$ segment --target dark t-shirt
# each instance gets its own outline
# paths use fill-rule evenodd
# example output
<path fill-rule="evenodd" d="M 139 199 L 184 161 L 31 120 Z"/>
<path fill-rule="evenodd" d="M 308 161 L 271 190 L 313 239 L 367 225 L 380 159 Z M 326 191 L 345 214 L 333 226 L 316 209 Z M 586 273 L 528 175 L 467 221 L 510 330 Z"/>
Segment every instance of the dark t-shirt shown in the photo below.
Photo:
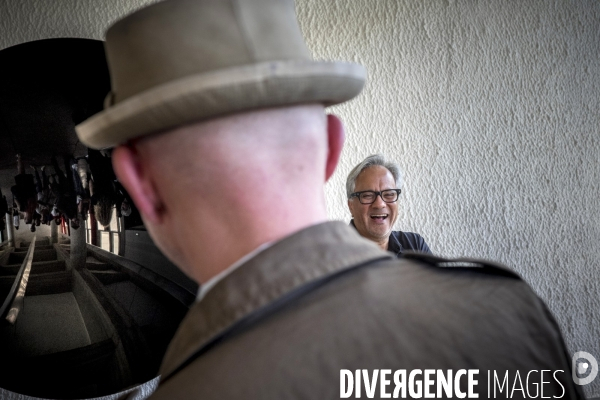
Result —
<path fill-rule="evenodd" d="M 403 252 L 407 250 L 416 251 L 427 253 L 432 253 L 422 236 L 416 233 L 399 231 L 392 231 L 390 235 L 387 250 L 395 254 L 399 258 L 401 257 Z"/>

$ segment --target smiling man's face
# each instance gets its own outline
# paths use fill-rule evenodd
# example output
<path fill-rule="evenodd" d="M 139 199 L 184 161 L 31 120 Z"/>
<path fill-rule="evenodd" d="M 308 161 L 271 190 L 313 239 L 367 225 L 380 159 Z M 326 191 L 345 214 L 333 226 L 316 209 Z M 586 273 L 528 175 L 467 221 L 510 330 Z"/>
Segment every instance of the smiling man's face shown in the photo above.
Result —
<path fill-rule="evenodd" d="M 358 198 L 354 197 L 348 200 L 348 204 L 357 230 L 364 237 L 374 241 L 384 248 L 387 248 L 388 239 L 398 215 L 398 202 L 387 203 L 382 200 L 381 196 L 377 196 L 374 203 L 370 204 L 361 204 Z M 396 184 L 394 178 L 390 171 L 386 168 L 381 166 L 371 166 L 362 171 L 358 176 L 355 183 L 355 192 L 369 190 L 378 192 L 388 189 L 396 189 Z"/>

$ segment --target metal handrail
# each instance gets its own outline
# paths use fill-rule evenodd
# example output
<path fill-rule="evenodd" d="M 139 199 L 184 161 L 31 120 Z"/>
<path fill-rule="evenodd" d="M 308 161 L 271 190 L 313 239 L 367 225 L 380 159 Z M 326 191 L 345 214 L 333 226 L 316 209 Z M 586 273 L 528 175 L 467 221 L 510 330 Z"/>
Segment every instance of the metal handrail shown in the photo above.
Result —
<path fill-rule="evenodd" d="M 32 263 L 35 245 L 36 237 L 34 236 L 29 247 L 26 255 L 21 267 L 18 272 L 12 287 L 0 310 L 0 318 L 4 318 L 10 323 L 14 325 L 20 311 L 23 307 L 25 293 L 28 281 Z"/>

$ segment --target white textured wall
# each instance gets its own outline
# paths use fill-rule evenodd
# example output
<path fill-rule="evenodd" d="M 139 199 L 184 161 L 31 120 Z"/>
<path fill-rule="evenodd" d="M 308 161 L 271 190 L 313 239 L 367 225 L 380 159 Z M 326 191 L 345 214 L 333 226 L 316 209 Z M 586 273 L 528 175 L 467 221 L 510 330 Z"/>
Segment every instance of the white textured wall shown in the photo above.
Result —
<path fill-rule="evenodd" d="M 0 49 L 25 42 L 42 39 L 66 37 L 99 39 L 103 39 L 106 28 L 113 22 L 125 15 L 132 12 L 146 4 L 156 2 L 156 0 L 0 0 Z"/>
<path fill-rule="evenodd" d="M 339 169 L 326 188 L 331 218 L 349 220 L 344 191 L 345 177 L 352 167 L 369 154 L 382 151 L 399 162 L 406 173 L 397 229 L 421 232 L 435 253 L 445 256 L 464 256 L 490 258 L 508 264 L 524 276 L 555 313 L 571 352 L 583 350 L 600 357 L 600 1 L 529 0 L 523 1 L 324 0 L 296 0 L 302 27 L 315 58 L 350 60 L 366 65 L 370 77 L 364 93 L 352 103 L 332 109 L 346 121 L 347 143 Z M 585 389 L 588 395 L 600 395 L 600 377 Z"/>
<path fill-rule="evenodd" d="M 347 143 L 339 169 L 327 188 L 331 218 L 349 220 L 343 189 L 345 177 L 354 164 L 373 152 L 384 152 L 402 165 L 406 180 L 397 228 L 422 233 L 435 253 L 446 256 L 473 256 L 500 260 L 520 272 L 548 304 L 561 325 L 571 351 L 584 350 L 600 358 L 600 115 L 600 0 L 457 1 L 389 0 L 296 0 L 301 25 L 316 58 L 350 60 L 362 63 L 369 70 L 369 81 L 363 94 L 355 101 L 333 109 L 346 121 Z M 0 48 L 36 39 L 52 37 L 80 37 L 102 39 L 106 27 L 117 18 L 154 0 L 0 0 Z M 600 395 L 600 377 L 585 390 L 588 395 Z"/>

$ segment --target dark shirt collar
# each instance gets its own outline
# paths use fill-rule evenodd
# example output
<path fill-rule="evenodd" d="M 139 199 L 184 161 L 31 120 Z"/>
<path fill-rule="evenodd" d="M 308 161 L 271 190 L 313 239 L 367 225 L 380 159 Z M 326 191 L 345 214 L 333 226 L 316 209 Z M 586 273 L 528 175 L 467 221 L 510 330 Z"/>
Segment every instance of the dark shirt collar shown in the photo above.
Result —
<path fill-rule="evenodd" d="M 404 249 L 397 236 L 394 231 L 392 231 L 388 239 L 388 246 L 387 251 L 391 252 L 397 256 L 399 256 L 403 253 Z"/>

